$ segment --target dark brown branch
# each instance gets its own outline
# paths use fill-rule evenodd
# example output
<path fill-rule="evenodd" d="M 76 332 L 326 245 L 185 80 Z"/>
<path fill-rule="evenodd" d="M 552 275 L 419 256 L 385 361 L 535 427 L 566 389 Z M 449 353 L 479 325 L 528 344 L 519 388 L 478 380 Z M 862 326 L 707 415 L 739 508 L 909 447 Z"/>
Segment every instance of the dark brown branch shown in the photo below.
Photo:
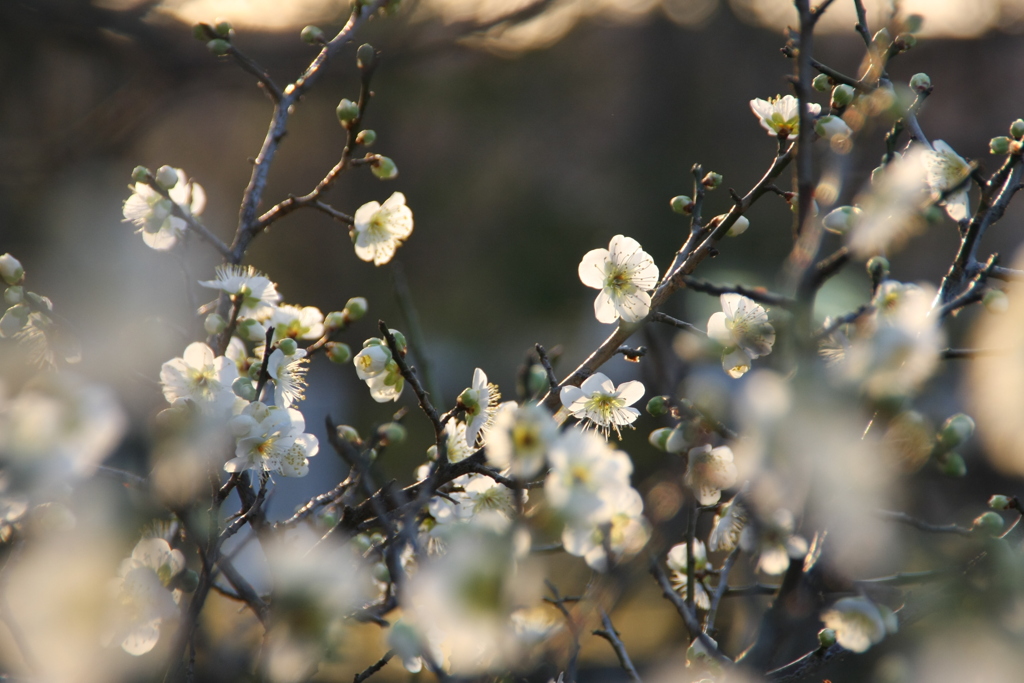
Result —
<path fill-rule="evenodd" d="M 630 680 L 636 683 L 643 683 L 625 648 L 607 613 L 602 608 L 601 613 L 603 630 L 593 630 L 593 635 L 603 638 L 609 642 L 619 661 L 621 666 L 626 672 Z"/>
<path fill-rule="evenodd" d="M 1011 349 L 974 349 L 964 348 L 960 349 L 948 348 L 940 351 L 940 357 L 945 360 L 960 359 L 968 359 L 1005 354 L 1015 352 Z"/>
<path fill-rule="evenodd" d="M 389 650 L 383 657 L 360 673 L 355 675 L 354 678 L 353 683 L 362 683 L 379 671 L 384 668 L 390 660 L 395 654 L 394 650 Z"/>
<path fill-rule="evenodd" d="M 652 322 L 658 322 L 705 336 L 707 335 L 706 331 L 692 324 L 669 316 L 660 312 L 654 312 L 649 319 Z"/>
<path fill-rule="evenodd" d="M 797 303 L 794 299 L 759 288 L 753 288 L 740 285 L 722 286 L 688 276 L 684 276 L 678 279 L 689 289 L 717 296 L 728 293 L 734 293 L 742 295 L 759 303 L 770 306 L 775 306 L 788 309 L 795 307 Z"/>
<path fill-rule="evenodd" d="M 653 557 L 650 564 L 650 572 L 655 578 L 662 590 L 663 596 L 671 602 L 682 618 L 689 632 L 691 638 L 699 639 L 712 658 L 719 662 L 729 665 L 734 664 L 717 646 L 715 642 L 705 633 L 701 630 L 700 625 L 695 614 L 681 597 L 674 590 L 663 570 Z"/>
<path fill-rule="evenodd" d="M 537 343 L 535 347 L 539 360 L 546 373 L 549 385 L 552 389 L 558 386 L 558 382 L 545 348 L 541 344 Z"/>
<path fill-rule="evenodd" d="M 234 58 L 240 67 L 244 70 L 257 78 L 260 84 L 274 103 L 277 104 L 282 99 L 283 95 L 281 90 L 272 79 L 267 71 L 250 58 L 237 49 L 234 45 L 229 43 L 227 54 Z"/>

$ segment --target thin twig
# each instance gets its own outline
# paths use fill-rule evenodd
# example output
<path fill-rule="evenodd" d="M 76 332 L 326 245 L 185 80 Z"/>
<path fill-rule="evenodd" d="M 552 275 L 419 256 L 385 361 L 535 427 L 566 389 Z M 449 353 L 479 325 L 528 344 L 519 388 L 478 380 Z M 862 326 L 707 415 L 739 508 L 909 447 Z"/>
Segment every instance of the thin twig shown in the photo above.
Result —
<path fill-rule="evenodd" d="M 973 535 L 972 530 L 968 528 L 959 526 L 955 524 L 939 525 L 928 523 L 901 512 L 882 510 L 878 510 L 875 515 L 884 520 L 898 522 L 913 527 L 922 531 L 933 533 L 947 533 L 965 536 L 969 536 Z"/>
<path fill-rule="evenodd" d="M 187 227 L 209 243 L 225 258 L 229 258 L 232 252 L 228 246 L 195 218 L 190 211 L 187 211 L 170 197 L 168 190 L 161 186 L 153 175 L 147 173 L 144 182 L 155 191 L 164 199 L 170 203 L 172 215 L 184 221 Z"/>
<path fill-rule="evenodd" d="M 546 373 L 550 388 L 554 389 L 558 384 L 557 378 L 555 374 L 545 348 L 541 344 L 537 343 L 535 347 L 539 360 Z"/>
<path fill-rule="evenodd" d="M 622 668 L 626 671 L 630 680 L 636 683 L 642 683 L 642 680 L 631 660 L 626 649 L 612 623 L 607 613 L 602 608 L 601 613 L 604 630 L 594 630 L 592 634 L 601 637 L 609 642 L 619 661 Z"/>
<path fill-rule="evenodd" d="M 653 557 L 650 564 L 650 572 L 655 578 L 662 590 L 663 596 L 673 604 L 683 620 L 689 632 L 691 638 L 699 639 L 711 657 L 720 662 L 729 665 L 734 664 L 718 647 L 714 640 L 707 634 L 702 631 L 696 616 L 687 604 L 672 587 L 663 570 Z"/>
<path fill-rule="evenodd" d="M 353 683 L 361 683 L 385 667 L 390 660 L 395 655 L 395 650 L 390 650 L 382 656 L 380 660 L 366 668 L 364 671 L 354 676 Z"/>
<path fill-rule="evenodd" d="M 669 316 L 660 312 L 655 312 L 650 317 L 650 322 L 658 322 L 705 336 L 707 335 L 706 331 L 692 324 Z"/>
<path fill-rule="evenodd" d="M 710 607 L 705 619 L 704 628 L 704 632 L 710 632 L 714 630 L 714 625 L 719 605 L 723 596 L 728 588 L 728 583 L 727 578 L 740 553 L 740 548 L 737 546 L 727 557 L 719 574 L 718 579 L 718 584 L 711 598 Z"/>
<path fill-rule="evenodd" d="M 734 293 L 742 295 L 759 303 L 770 306 L 775 306 L 788 309 L 795 307 L 797 303 L 794 299 L 759 288 L 753 288 L 740 285 L 715 285 L 709 282 L 683 275 L 679 280 L 689 289 L 717 296 L 729 293 Z"/>

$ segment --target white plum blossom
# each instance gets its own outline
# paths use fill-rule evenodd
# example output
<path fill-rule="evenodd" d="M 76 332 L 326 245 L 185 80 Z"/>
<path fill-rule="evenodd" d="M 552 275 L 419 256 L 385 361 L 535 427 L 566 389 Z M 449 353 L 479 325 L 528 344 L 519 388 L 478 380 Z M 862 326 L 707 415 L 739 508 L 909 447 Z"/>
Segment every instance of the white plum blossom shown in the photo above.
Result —
<path fill-rule="evenodd" d="M 921 212 L 929 200 L 924 157 L 927 153 L 922 147 L 914 146 L 904 155 L 896 154 L 890 162 L 873 173 L 871 185 L 855 199 L 855 204 L 863 211 L 852 223 L 847 237 L 849 246 L 859 258 L 863 258 L 882 253 L 890 253 L 898 249 L 908 240 L 925 229 L 926 222 Z"/>
<path fill-rule="evenodd" d="M 288 477 L 304 477 L 308 472 L 308 458 L 317 455 L 319 445 L 315 435 L 304 433 L 305 423 L 302 414 L 298 410 L 266 405 L 257 401 L 247 405 L 240 414 L 231 419 L 230 424 L 237 441 L 234 458 L 225 463 L 224 470 L 230 472 L 239 472 L 250 469 L 260 472 L 275 472 Z"/>
<path fill-rule="evenodd" d="M 849 138 L 852 134 L 852 130 L 841 117 L 831 115 L 827 115 L 819 118 L 815 124 L 815 130 L 819 136 L 830 140 L 837 136 Z"/>
<path fill-rule="evenodd" d="M 616 562 L 636 555 L 645 545 L 650 535 L 649 524 L 643 516 L 643 499 L 632 486 L 619 486 L 610 488 L 605 497 L 608 506 L 597 511 L 589 523 L 568 524 L 563 531 L 562 538 L 563 548 L 570 554 L 584 558 L 588 566 L 597 571 L 607 571 L 609 565 L 607 551 L 611 551 Z"/>
<path fill-rule="evenodd" d="M 187 347 L 182 357 L 173 359 L 164 363 L 161 368 L 160 377 L 165 399 L 172 404 L 180 401 L 191 400 L 201 409 L 212 411 L 227 411 L 233 408 L 238 400 L 232 389 L 232 384 L 238 377 L 237 365 L 230 359 L 223 356 L 215 357 L 213 350 L 204 342 L 194 342 Z"/>
<path fill-rule="evenodd" d="M 278 341 L 284 338 L 311 340 L 319 339 L 324 333 L 324 316 L 318 308 L 310 306 L 302 307 L 287 305 L 275 307 L 266 325 L 274 327 L 274 340 Z"/>
<path fill-rule="evenodd" d="M 170 250 L 176 245 L 179 238 L 187 229 L 187 223 L 182 219 L 172 215 L 173 203 L 178 205 L 184 212 L 195 216 L 200 215 L 205 207 L 206 199 L 204 190 L 198 183 L 189 182 L 181 169 L 175 169 L 178 177 L 177 183 L 167 191 L 171 200 L 166 199 L 148 184 L 139 182 L 131 186 L 133 193 L 125 202 L 123 209 L 124 219 L 138 226 L 146 244 L 156 250 Z"/>
<path fill-rule="evenodd" d="M 714 449 L 708 444 L 689 450 L 689 460 L 684 482 L 693 491 L 701 505 L 714 505 L 719 501 L 722 490 L 735 485 L 737 477 L 737 470 L 733 462 L 733 451 L 727 446 L 721 446 Z"/>
<path fill-rule="evenodd" d="M 595 249 L 585 254 L 578 268 L 579 278 L 585 286 L 601 290 L 595 300 L 595 314 L 598 321 L 604 323 L 613 323 L 619 318 L 628 323 L 637 322 L 647 316 L 650 310 L 651 299 L 648 292 L 656 286 L 660 272 L 650 255 L 643 251 L 640 244 L 632 238 L 617 234 L 611 240 L 608 249 Z"/>
<path fill-rule="evenodd" d="M 730 502 L 720 506 L 713 520 L 708 545 L 712 551 L 733 551 L 739 542 L 740 535 L 747 523 L 747 514 L 742 504 L 736 497 Z"/>
<path fill-rule="evenodd" d="M 447 454 L 448 462 L 453 463 L 458 462 L 468 457 L 473 453 L 473 449 L 469 444 L 466 435 L 466 423 L 452 419 L 445 423 L 445 427 Z M 436 450 L 436 446 L 430 447 Z"/>
<path fill-rule="evenodd" d="M 639 416 L 639 410 L 630 407 L 643 396 L 645 389 L 640 381 L 628 381 L 616 387 L 608 377 L 599 371 L 587 378 L 580 387 L 566 386 L 561 389 L 560 398 L 563 405 L 573 416 L 580 420 L 586 420 L 593 425 L 607 437 L 612 429 L 621 437 L 620 427 L 631 425 Z"/>
<path fill-rule="evenodd" d="M 549 411 L 542 405 L 530 403 L 520 406 L 513 402 L 507 402 L 500 405 L 496 411 L 493 424 L 488 433 L 486 456 L 489 464 L 501 470 L 507 470 L 512 477 L 525 480 L 535 476 L 544 468 L 548 448 L 558 436 L 558 427 Z"/>
<path fill-rule="evenodd" d="M 762 127 L 772 136 L 785 137 L 789 140 L 795 140 L 799 129 L 799 106 L 797 98 L 792 95 L 785 95 L 767 99 L 754 99 L 750 101 L 751 110 L 757 116 Z M 808 113 L 815 117 L 821 112 L 820 104 L 808 103 L 807 108 Z"/>
<path fill-rule="evenodd" d="M 376 267 L 388 263 L 401 243 L 411 235 L 414 226 L 412 210 L 405 204 L 405 196 L 400 192 L 394 192 L 382 205 L 375 201 L 362 205 L 354 214 L 354 225 L 352 233 L 356 255 L 363 261 L 372 261 Z"/>
<path fill-rule="evenodd" d="M 723 311 L 714 313 L 708 321 L 707 329 L 709 337 L 724 346 L 723 367 L 730 376 L 736 378 L 740 377 L 748 371 L 752 360 L 770 353 L 775 340 L 775 331 L 764 308 L 749 298 L 736 293 L 727 293 L 719 296 Z"/>
<path fill-rule="evenodd" d="M 390 370 L 386 372 L 366 380 L 367 386 L 373 399 L 379 403 L 384 403 L 390 401 L 398 401 L 404 388 L 405 379 L 397 372 L 397 365 L 394 371 Z"/>
<path fill-rule="evenodd" d="M 123 561 L 118 572 L 119 576 L 113 586 L 114 593 L 123 610 L 124 621 L 115 636 L 124 651 L 135 656 L 145 654 L 154 648 L 159 640 L 161 623 L 165 620 L 177 617 L 180 611 L 178 605 L 180 591 L 170 591 L 167 587 L 171 580 L 185 569 L 185 561 L 181 551 L 172 548 L 164 538 L 144 538 L 134 548 L 131 557 Z"/>
<path fill-rule="evenodd" d="M 548 456 L 551 469 L 543 485 L 548 504 L 574 525 L 594 524 L 609 520 L 612 513 L 610 498 L 617 489 L 630 486 L 629 479 L 633 469 L 632 462 L 626 453 L 612 449 L 604 439 L 591 432 L 575 429 L 562 434 L 549 451 Z"/>
<path fill-rule="evenodd" d="M 973 168 L 947 144 L 941 140 L 934 140 L 932 150 L 926 151 L 923 156 L 927 184 L 932 191 L 939 194 L 951 191 L 959 186 L 957 190 L 945 198 L 944 202 L 947 214 L 955 221 L 965 220 L 969 214 L 969 183 L 965 183 Z"/>
<path fill-rule="evenodd" d="M 280 407 L 287 408 L 304 399 L 305 395 L 306 380 L 305 376 L 308 368 L 307 352 L 303 349 L 296 349 L 294 354 L 287 355 L 279 347 L 271 353 L 267 366 L 268 375 L 275 383 L 275 405 Z"/>
<path fill-rule="evenodd" d="M 476 368 L 473 377 L 472 386 L 461 393 L 459 397 L 459 405 L 465 409 L 467 421 L 466 428 L 466 434 L 467 444 L 471 447 L 482 441 L 496 410 L 500 397 L 497 385 L 488 382 L 487 376 L 480 368 Z"/>
<path fill-rule="evenodd" d="M 275 284 L 253 267 L 228 264 L 217 266 L 214 280 L 198 282 L 201 286 L 219 290 L 236 297 L 241 297 L 241 303 L 239 307 L 239 316 L 263 319 L 270 315 L 281 299 Z"/>
<path fill-rule="evenodd" d="M 836 642 L 843 647 L 857 653 L 864 652 L 884 638 L 887 632 L 885 620 L 878 607 L 866 597 L 847 597 L 839 600 L 829 609 L 822 614 L 821 618 L 826 627 L 835 630 Z"/>
<path fill-rule="evenodd" d="M 358 378 L 365 381 L 378 376 L 386 371 L 388 365 L 392 360 L 391 350 L 386 345 L 379 343 L 379 339 L 371 339 L 365 344 L 363 349 L 352 359 Z"/>
<path fill-rule="evenodd" d="M 758 556 L 757 569 L 769 575 L 778 575 L 783 573 L 789 565 L 791 559 L 801 559 L 807 552 L 807 543 L 802 537 L 793 535 L 794 523 L 792 513 L 783 508 L 778 508 L 771 515 L 759 517 L 757 523 L 745 527 L 740 534 L 740 546 L 744 551 Z"/>
<path fill-rule="evenodd" d="M 681 595 L 685 596 L 688 588 L 687 555 L 687 547 L 685 542 L 673 546 L 668 553 L 666 564 L 672 572 L 670 578 L 673 586 Z M 704 543 L 698 539 L 693 539 L 694 571 L 696 577 L 708 570 L 708 563 L 706 549 Z M 698 577 L 694 585 L 694 603 L 699 609 L 710 610 L 710 596 L 702 581 Z"/>
<path fill-rule="evenodd" d="M 445 497 L 437 496 L 429 501 L 429 513 L 440 526 L 454 522 L 466 522 L 481 523 L 495 530 L 504 530 L 510 525 L 516 508 L 514 492 L 485 475 L 471 475 L 460 477 L 452 482 L 452 490 L 446 492 Z"/>

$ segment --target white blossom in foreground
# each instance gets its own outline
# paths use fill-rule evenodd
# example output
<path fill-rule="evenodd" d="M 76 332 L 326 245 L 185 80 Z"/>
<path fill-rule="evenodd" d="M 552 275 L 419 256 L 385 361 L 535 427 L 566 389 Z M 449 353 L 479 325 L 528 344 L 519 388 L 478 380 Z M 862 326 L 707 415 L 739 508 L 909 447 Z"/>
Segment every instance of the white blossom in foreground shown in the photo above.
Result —
<path fill-rule="evenodd" d="M 430 514 L 439 525 L 455 522 L 473 522 L 500 531 L 507 529 L 511 523 L 516 507 L 513 491 L 484 475 L 466 475 L 453 481 L 451 490 L 446 492 L 445 497 L 437 496 L 431 499 L 429 506 Z"/>
<path fill-rule="evenodd" d="M 354 225 L 352 233 L 356 255 L 363 261 L 372 261 L 376 267 L 388 263 L 401 243 L 411 235 L 414 226 L 412 210 L 405 204 L 405 196 L 400 192 L 395 192 L 382 205 L 375 201 L 362 205 L 354 214 Z"/>
<path fill-rule="evenodd" d="M 601 290 L 595 301 L 595 314 L 598 321 L 604 323 L 612 323 L 620 318 L 626 322 L 636 322 L 647 316 L 650 310 L 651 299 L 648 292 L 656 286 L 660 272 L 650 255 L 643 251 L 640 244 L 634 239 L 617 234 L 611 240 L 608 249 L 595 249 L 585 254 L 578 268 L 579 277 L 584 285 Z"/>
<path fill-rule="evenodd" d="M 926 223 L 921 211 L 928 199 L 922 148 L 915 146 L 904 156 L 897 155 L 883 168 L 873 173 L 871 185 L 855 199 L 855 203 L 862 211 L 851 223 L 847 237 L 849 246 L 860 259 L 883 253 L 889 253 L 901 247 L 905 242 L 925 229 Z"/>
<path fill-rule="evenodd" d="M 758 556 L 757 569 L 769 575 L 778 575 L 783 573 L 789 565 L 791 559 L 801 559 L 807 552 L 807 542 L 801 537 L 793 535 L 794 523 L 792 513 L 782 507 L 769 516 L 758 519 L 757 523 L 746 526 L 740 534 L 740 546 L 744 551 Z"/>
<path fill-rule="evenodd" d="M 310 306 L 302 307 L 287 305 L 275 307 L 266 325 L 274 327 L 274 340 L 278 341 L 286 337 L 295 339 L 310 340 L 319 339 L 324 333 L 324 315 L 318 308 Z"/>
<path fill-rule="evenodd" d="M 166 199 L 146 183 L 135 183 L 132 187 L 133 193 L 125 202 L 123 209 L 124 218 L 138 226 L 146 244 L 156 250 L 169 250 L 175 246 L 179 238 L 188 228 L 184 220 L 172 215 L 173 203 L 178 205 L 184 212 L 195 216 L 200 215 L 205 207 L 206 198 L 203 188 L 197 183 L 189 182 L 181 169 L 175 169 L 178 177 L 177 183 L 167 191 L 171 200 Z"/>
<path fill-rule="evenodd" d="M 685 542 L 673 546 L 668 553 L 666 564 L 672 572 L 670 578 L 673 586 L 681 595 L 686 596 L 688 587 L 687 556 L 687 547 Z M 709 568 L 705 546 L 699 539 L 694 539 L 693 544 L 694 566 L 695 578 L 704 573 Z M 710 597 L 702 581 L 698 578 L 694 585 L 694 603 L 700 610 L 710 610 Z"/>
<path fill-rule="evenodd" d="M 716 504 L 720 499 L 722 490 L 735 485 L 737 477 L 737 470 L 733 462 L 733 451 L 727 446 L 721 446 L 714 449 L 708 444 L 689 450 L 689 460 L 684 482 L 695 494 L 700 504 L 705 506 Z"/>
<path fill-rule="evenodd" d="M 155 647 L 160 637 L 160 625 L 165 620 L 179 616 L 178 602 L 181 591 L 168 591 L 167 586 L 185 567 L 184 557 L 178 549 L 171 549 L 167 541 L 162 538 L 144 538 L 134 548 L 131 557 L 123 561 L 119 570 L 119 575 L 113 587 L 118 601 L 123 609 L 123 622 L 114 637 L 125 651 L 136 656 L 147 653 Z"/>
<path fill-rule="evenodd" d="M 315 436 L 304 432 L 305 423 L 302 414 L 298 410 L 266 405 L 257 401 L 247 405 L 241 413 L 231 419 L 230 424 L 237 441 L 234 458 L 225 463 L 224 470 L 230 472 L 238 472 L 250 469 L 260 472 L 275 472 L 288 477 L 302 477 L 308 473 L 308 458 L 317 455 L 319 444 Z"/>
<path fill-rule="evenodd" d="M 826 627 L 834 630 L 836 634 L 836 642 L 843 647 L 857 653 L 864 652 L 884 638 L 887 632 L 886 624 L 878 607 L 866 597 L 850 597 L 840 599 L 828 610 L 820 616 Z"/>
<path fill-rule="evenodd" d="M 164 363 L 161 368 L 160 377 L 165 399 L 172 404 L 179 401 L 190 400 L 203 410 L 216 411 L 230 411 L 239 400 L 232 390 L 232 384 L 238 376 L 237 365 L 225 356 L 215 357 L 213 350 L 203 342 L 194 342 L 187 347 L 182 357 L 173 359 Z"/>
<path fill-rule="evenodd" d="M 576 419 L 588 421 L 607 437 L 610 431 L 614 430 L 617 436 L 621 437 L 620 427 L 631 425 L 639 416 L 639 410 L 630 407 L 644 395 L 644 385 L 638 381 L 628 381 L 616 387 L 608 377 L 599 371 L 587 378 L 580 387 L 566 386 L 561 389 L 560 398 L 563 405 Z"/>
<path fill-rule="evenodd" d="M 772 136 L 778 136 L 785 137 L 789 140 L 796 140 L 799 128 L 799 111 L 797 98 L 791 95 L 785 95 L 767 99 L 754 99 L 750 101 L 751 110 L 759 119 L 760 125 Z M 819 104 L 807 103 L 807 112 L 815 118 L 820 112 L 821 108 Z"/>
<path fill-rule="evenodd" d="M 512 477 L 523 480 L 534 477 L 542 471 L 545 465 L 547 450 L 558 436 L 558 427 L 549 411 L 542 405 L 530 403 L 519 406 L 514 402 L 506 402 L 499 406 L 495 415 L 493 425 L 488 433 L 486 453 L 488 464 L 501 470 L 507 470 Z"/>
<path fill-rule="evenodd" d="M 764 308 L 749 298 L 736 293 L 728 293 L 720 295 L 720 300 L 723 310 L 712 315 L 708 322 L 707 329 L 709 337 L 724 346 L 723 367 L 730 376 L 736 378 L 740 377 L 750 369 L 750 361 L 770 353 L 775 340 L 775 331 Z"/>
<path fill-rule="evenodd" d="M 574 429 L 563 433 L 547 454 L 551 468 L 545 482 L 544 488 L 548 504 L 573 525 L 594 524 L 609 520 L 612 512 L 609 500 L 616 489 L 630 486 L 629 480 L 633 468 L 631 460 L 625 452 L 612 449 L 604 439 L 590 432 Z"/>
<path fill-rule="evenodd" d="M 287 408 L 304 399 L 305 395 L 306 380 L 305 376 L 308 369 L 308 361 L 305 349 L 296 349 L 295 354 L 287 355 L 280 349 L 275 349 L 269 358 L 267 367 L 268 375 L 275 383 L 275 406 Z"/>
<path fill-rule="evenodd" d="M 458 399 L 458 404 L 466 411 L 466 435 L 467 443 L 471 448 L 483 441 L 484 435 L 494 416 L 500 397 L 497 385 L 488 382 L 487 376 L 480 368 L 476 368 L 473 375 L 472 386 L 461 393 Z"/>
<path fill-rule="evenodd" d="M 563 529 L 562 540 L 564 549 L 570 554 L 584 558 L 588 566 L 597 571 L 606 571 L 609 567 L 608 550 L 612 553 L 615 562 L 634 556 L 644 547 L 650 535 L 649 524 L 643 516 L 643 500 L 639 493 L 630 486 L 612 486 L 603 496 L 607 506 L 596 511 L 590 522 L 569 524 Z"/>
<path fill-rule="evenodd" d="M 935 193 L 941 194 L 963 185 L 946 198 L 944 202 L 947 214 L 955 221 L 965 220 L 969 214 L 969 200 L 968 193 L 970 185 L 965 182 L 971 172 L 971 166 L 946 143 L 941 140 L 934 140 L 933 149 L 925 152 L 923 158 L 928 187 Z"/>
<path fill-rule="evenodd" d="M 235 297 L 241 297 L 241 303 L 239 307 L 239 317 L 263 318 L 270 315 L 281 299 L 275 284 L 252 266 L 244 266 L 227 264 L 218 266 L 215 271 L 215 279 L 207 281 L 199 281 L 201 286 L 219 290 Z"/>

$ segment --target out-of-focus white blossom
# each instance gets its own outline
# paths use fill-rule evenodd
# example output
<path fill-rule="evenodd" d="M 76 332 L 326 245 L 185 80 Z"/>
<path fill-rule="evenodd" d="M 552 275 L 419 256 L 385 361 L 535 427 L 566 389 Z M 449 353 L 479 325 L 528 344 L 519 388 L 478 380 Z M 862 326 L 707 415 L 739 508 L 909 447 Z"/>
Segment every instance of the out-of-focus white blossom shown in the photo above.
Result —
<path fill-rule="evenodd" d="M 579 387 L 569 386 L 561 387 L 560 398 L 562 403 L 574 417 L 580 420 L 587 420 L 607 437 L 612 429 L 621 437 L 620 427 L 631 425 L 639 416 L 639 411 L 631 406 L 644 395 L 644 385 L 638 381 L 628 381 L 616 387 L 608 377 L 599 371 L 586 379 Z"/>
<path fill-rule="evenodd" d="M 231 429 L 237 440 L 234 458 L 225 463 L 224 469 L 229 472 L 239 472 L 250 468 L 259 472 L 275 472 L 287 477 L 302 477 L 308 473 L 308 458 L 317 455 L 319 445 L 315 435 L 304 433 L 305 421 L 299 410 L 266 405 L 257 401 L 247 405 L 241 413 L 231 419 Z"/>
<path fill-rule="evenodd" d="M 803 558 L 807 551 L 807 542 L 801 537 L 793 535 L 794 525 L 792 513 L 783 508 L 778 508 L 771 515 L 758 518 L 757 523 L 746 526 L 740 534 L 740 545 L 743 550 L 758 557 L 758 569 L 766 574 L 773 575 L 782 574 L 788 567 L 791 559 Z"/>
<path fill-rule="evenodd" d="M 375 201 L 363 205 L 355 212 L 353 234 L 356 255 L 363 261 L 372 261 L 376 267 L 388 263 L 401 243 L 411 235 L 414 226 L 412 210 L 406 205 L 405 195 L 400 192 L 395 192 L 382 204 Z"/>
<path fill-rule="evenodd" d="M 610 498 L 616 489 L 629 486 L 629 478 L 634 466 L 626 453 L 612 449 L 604 439 L 590 432 L 574 429 L 562 434 L 549 451 L 548 457 L 551 468 L 544 486 L 548 503 L 572 524 L 597 523 L 609 520 L 611 513 Z"/>
<path fill-rule="evenodd" d="M 737 477 L 737 471 L 733 461 L 733 451 L 727 446 L 721 446 L 714 449 L 708 444 L 689 450 L 689 460 L 684 482 L 693 491 L 701 505 L 712 505 L 718 502 L 721 496 L 721 491 L 735 485 Z"/>
<path fill-rule="evenodd" d="M 190 400 L 202 409 L 212 411 L 230 411 L 239 400 L 232 390 L 232 384 L 238 376 L 237 367 L 231 360 L 223 356 L 215 357 L 213 350 L 203 342 L 195 342 L 187 346 L 182 357 L 173 359 L 164 363 L 161 368 L 160 376 L 165 399 L 173 404 L 179 401 Z"/>
<path fill-rule="evenodd" d="M 962 221 L 969 216 L 969 200 L 968 193 L 970 185 L 964 182 L 971 173 L 971 166 L 946 143 L 941 140 L 934 140 L 933 149 L 924 152 L 923 157 L 928 187 L 934 192 L 942 194 L 962 185 L 959 189 L 947 196 L 944 202 L 947 214 L 955 221 Z"/>
<path fill-rule="evenodd" d="M 907 240 L 923 231 L 926 226 L 922 211 L 928 199 L 926 179 L 922 156 L 924 152 L 922 148 L 914 146 L 906 155 L 896 157 L 874 176 L 869 187 L 857 197 L 854 203 L 863 211 L 850 226 L 847 241 L 852 251 L 860 258 L 867 258 L 876 254 L 889 253 L 901 247 Z"/>
<path fill-rule="evenodd" d="M 640 244 L 632 238 L 617 234 L 611 240 L 608 249 L 598 248 L 586 253 L 578 267 L 579 277 L 585 286 L 601 290 L 595 301 L 595 314 L 598 321 L 604 323 L 613 323 L 619 318 L 630 323 L 639 321 L 649 314 L 651 299 L 648 292 L 656 286 L 660 272 L 650 255 L 644 252 Z"/>
<path fill-rule="evenodd" d="M 713 519 L 708 546 L 713 551 L 733 551 L 739 542 L 740 535 L 747 523 L 747 514 L 742 504 L 736 497 L 733 500 L 719 507 Z"/>
<path fill-rule="evenodd" d="M 731 377 L 738 378 L 748 371 L 752 360 L 770 353 L 775 340 L 775 331 L 764 308 L 749 298 L 735 293 L 727 293 L 720 296 L 720 300 L 723 310 L 712 315 L 708 321 L 707 330 L 710 337 L 724 346 L 723 367 Z"/>
<path fill-rule="evenodd" d="M 672 573 L 670 577 L 673 587 L 683 596 L 687 595 L 688 579 L 687 547 L 685 542 L 673 546 L 668 553 L 666 563 Z M 703 542 L 698 539 L 694 539 L 693 544 L 694 568 L 695 576 L 706 571 L 708 567 L 706 550 Z M 706 610 L 710 609 L 710 597 L 702 581 L 697 579 L 694 586 L 694 603 L 700 609 Z"/>
<path fill-rule="evenodd" d="M 606 506 L 595 512 L 590 521 L 567 524 L 562 535 L 563 548 L 570 554 L 583 557 L 589 567 L 597 571 L 606 571 L 609 566 L 608 550 L 616 561 L 627 559 L 637 554 L 645 545 L 650 535 L 649 524 L 643 516 L 643 501 L 639 493 L 629 485 L 610 488 L 605 496 Z"/>
<path fill-rule="evenodd" d="M 177 169 L 178 182 L 168 190 L 170 200 L 166 199 L 146 183 L 135 183 L 132 187 L 133 193 L 125 202 L 123 209 L 124 218 L 138 226 L 146 244 L 156 250 L 170 250 L 176 245 L 179 238 L 187 229 L 187 223 L 182 219 L 172 215 L 173 201 L 186 213 L 196 216 L 200 215 L 205 207 L 206 199 L 204 190 L 198 183 L 189 182 L 181 169 Z"/>
<path fill-rule="evenodd" d="M 542 405 L 530 403 L 520 406 L 513 402 L 507 402 L 500 405 L 496 411 L 493 424 L 488 433 L 486 455 L 489 464 L 501 470 L 508 470 L 511 476 L 524 480 L 536 476 L 544 467 L 548 448 L 558 436 L 558 428 L 550 412 Z"/>
<path fill-rule="evenodd" d="M 836 642 L 843 647 L 857 653 L 862 653 L 881 641 L 887 633 L 886 624 L 877 606 L 866 597 L 850 597 L 840 599 L 829 609 L 822 614 L 821 618 L 826 627 L 835 630 Z"/>
<path fill-rule="evenodd" d="M 799 106 L 797 98 L 791 95 L 785 95 L 767 99 L 754 99 L 750 101 L 751 110 L 759 119 L 760 125 L 772 136 L 783 136 L 790 140 L 796 140 L 799 128 Z M 820 112 L 821 108 L 819 104 L 807 103 L 807 111 L 812 117 L 816 117 Z"/>
<path fill-rule="evenodd" d="M 117 600 L 123 608 L 124 621 L 115 636 L 122 648 L 130 654 L 137 656 L 147 653 L 155 647 L 160 637 L 160 626 L 164 620 L 179 616 L 178 602 L 181 591 L 169 591 L 167 587 L 171 580 L 185 568 L 184 556 L 178 549 L 171 549 L 167 541 L 162 538 L 144 538 L 134 548 L 131 556 L 122 563 L 113 589 Z"/>

